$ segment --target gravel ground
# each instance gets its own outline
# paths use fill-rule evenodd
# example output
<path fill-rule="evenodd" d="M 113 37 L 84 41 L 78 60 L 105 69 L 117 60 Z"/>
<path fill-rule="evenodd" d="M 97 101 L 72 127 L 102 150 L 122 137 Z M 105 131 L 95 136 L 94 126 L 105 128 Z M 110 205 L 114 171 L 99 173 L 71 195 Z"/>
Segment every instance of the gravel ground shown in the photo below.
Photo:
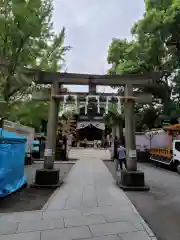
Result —
<path fill-rule="evenodd" d="M 11 212 L 19 212 L 35 210 L 40 210 L 48 200 L 52 193 L 53 193 L 54 189 L 42 189 L 30 188 L 30 184 L 32 184 L 34 180 L 36 169 L 42 168 L 42 163 L 36 163 L 31 166 L 25 166 L 25 174 L 27 178 L 28 186 L 9 196 L 3 199 L 0 199 L 0 213 Z M 63 180 L 73 166 L 73 163 L 59 163 L 54 165 L 56 168 L 60 168 L 60 179 Z"/>

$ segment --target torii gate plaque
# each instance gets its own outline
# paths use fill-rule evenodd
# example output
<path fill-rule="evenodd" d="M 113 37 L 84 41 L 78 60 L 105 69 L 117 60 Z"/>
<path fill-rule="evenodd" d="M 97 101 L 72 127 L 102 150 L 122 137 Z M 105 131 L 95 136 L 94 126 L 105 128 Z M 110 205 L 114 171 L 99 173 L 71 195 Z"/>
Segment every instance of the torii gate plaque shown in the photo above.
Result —
<path fill-rule="evenodd" d="M 43 187 L 48 186 L 55 187 L 59 186 L 59 170 L 54 168 L 54 154 L 56 142 L 56 133 L 57 129 L 58 117 L 59 101 L 62 96 L 61 89 L 61 84 L 72 85 L 84 85 L 95 86 L 99 85 L 108 86 L 124 86 L 125 90 L 125 94 L 123 98 L 124 102 L 125 120 L 125 137 L 127 157 L 127 170 L 122 171 L 121 176 L 120 187 L 124 189 L 137 190 L 148 190 L 148 187 L 145 186 L 144 176 L 143 172 L 137 170 L 136 151 L 135 137 L 134 116 L 134 105 L 135 101 L 139 99 L 138 95 L 134 96 L 133 92 L 133 88 L 136 87 L 136 88 L 146 86 L 144 85 L 152 84 L 155 79 L 158 75 L 154 73 L 153 74 L 139 75 L 134 74 L 128 75 L 95 75 L 83 74 L 61 73 L 55 73 L 39 71 L 30 71 L 30 74 L 36 75 L 37 83 L 40 84 L 52 84 L 51 97 L 48 121 L 47 134 L 47 140 L 46 144 L 45 155 L 44 168 L 36 171 L 35 186 Z M 147 103 L 145 98 L 144 102 L 142 101 L 142 96 L 139 102 Z M 147 95 L 147 100 L 149 97 L 147 93 Z"/>

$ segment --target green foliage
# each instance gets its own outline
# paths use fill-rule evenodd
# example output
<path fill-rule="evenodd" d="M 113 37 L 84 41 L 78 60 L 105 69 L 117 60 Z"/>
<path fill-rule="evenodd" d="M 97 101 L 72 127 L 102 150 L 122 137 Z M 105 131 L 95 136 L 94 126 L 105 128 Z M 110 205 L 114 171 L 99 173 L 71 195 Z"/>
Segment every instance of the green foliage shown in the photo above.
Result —
<path fill-rule="evenodd" d="M 38 57 L 37 59 L 37 54 L 35 58 L 34 59 L 34 63 L 32 60 L 31 65 L 32 68 L 36 68 L 47 71 L 54 71 L 54 72 L 62 70 L 62 69 L 64 65 L 64 57 L 66 53 L 70 48 L 69 46 L 64 46 L 65 34 L 65 28 L 63 28 L 59 34 L 52 36 L 53 37 L 49 40 L 46 39 L 42 41 L 42 39 L 39 43 L 38 47 L 41 47 L 39 53 Z"/>
<path fill-rule="evenodd" d="M 64 46 L 65 34 L 65 28 L 62 29 L 59 34 L 55 34 L 53 30 L 52 17 L 53 5 L 53 1 L 49 0 L 2 0 L 0 6 L 0 85 L 0 116 L 3 116 L 12 121 L 18 121 L 25 125 L 28 125 L 34 127 L 39 131 L 43 120 L 47 120 L 48 114 L 48 107 L 49 103 L 45 102 L 30 101 L 29 97 L 36 87 L 43 88 L 44 86 L 39 87 L 34 84 L 34 79 L 29 78 L 24 73 L 24 68 L 37 68 L 41 70 L 52 71 L 60 71 L 64 65 L 64 57 L 66 53 L 70 48 L 69 46 Z"/>
<path fill-rule="evenodd" d="M 161 10 L 165 10 L 170 6 L 171 6 L 174 1 L 170 0 L 146 0 L 145 3 L 146 9 L 147 11 L 153 9 L 153 8 Z"/>
<path fill-rule="evenodd" d="M 133 41 L 129 42 L 125 39 L 122 40 L 118 39 L 113 39 L 113 40 L 109 48 L 108 61 L 109 64 L 112 64 L 112 68 L 110 69 L 110 73 L 116 74 L 127 73 L 131 73 L 135 72 L 139 70 L 140 63 L 138 61 L 138 55 L 137 55 L 139 48 L 138 50 L 138 45 L 134 42 Z"/>
<path fill-rule="evenodd" d="M 122 127 L 124 124 L 124 119 L 123 110 L 122 108 L 122 113 L 120 116 L 119 113 L 117 111 L 117 104 L 111 103 L 109 105 L 109 109 L 108 114 L 105 114 L 104 117 L 104 123 L 109 127 L 116 126 L 114 125 L 120 124 Z"/>
<path fill-rule="evenodd" d="M 5 101 L 9 101 L 10 97 L 20 89 L 22 85 L 22 82 L 29 85 L 29 80 L 22 73 L 23 68 L 29 64 L 34 56 L 35 51 L 32 47 L 37 38 L 38 39 L 41 38 L 42 28 L 43 23 L 46 21 L 45 10 L 41 4 L 41 1 L 10 0 L 4 0 L 1 6 L 0 29 L 0 47 L 1 71 L 0 82 L 3 96 Z M 50 10 L 47 5 L 46 9 L 46 13 Z"/>
<path fill-rule="evenodd" d="M 137 106 L 137 113 L 141 115 L 140 120 L 140 125 L 146 124 L 150 126 L 146 113 L 150 111 L 151 113 L 156 112 L 153 116 L 153 124 L 151 127 L 156 125 L 156 123 L 160 121 L 157 119 L 171 119 L 179 116 L 180 88 L 180 79 L 179 75 L 180 57 L 180 0 L 145 0 L 146 11 L 142 19 L 139 20 L 132 28 L 133 41 L 129 41 L 121 39 L 113 39 L 108 51 L 108 63 L 112 65 L 109 71 L 110 74 L 139 73 L 143 73 L 155 71 L 160 73 L 160 77 L 153 86 L 147 86 L 144 90 L 153 94 L 154 96 L 153 103 L 148 111 L 141 106 Z M 175 44 L 172 48 L 168 43 Z"/>
<path fill-rule="evenodd" d="M 39 131 L 43 121 L 47 121 L 48 119 L 49 102 L 45 102 L 30 100 L 32 101 L 25 101 L 14 105 L 11 110 L 11 114 L 8 119 L 14 122 L 19 122 L 24 125 L 33 127 L 34 128 L 38 131 Z"/>
<path fill-rule="evenodd" d="M 25 93 L 31 93 L 34 87 L 33 83 L 33 79 L 31 79 L 24 74 L 24 67 L 33 68 L 38 68 L 42 70 L 47 70 L 58 71 L 63 67 L 64 61 L 64 56 L 69 47 L 64 46 L 65 31 L 64 27 L 61 32 L 56 35 L 53 31 L 52 17 L 53 3 L 51 0 L 2 0 L 0 7 L 0 97 L 6 103 L 6 115 L 8 115 L 9 109 L 14 101 L 18 99 Z M 1 108 L 0 115 L 5 113 Z"/>

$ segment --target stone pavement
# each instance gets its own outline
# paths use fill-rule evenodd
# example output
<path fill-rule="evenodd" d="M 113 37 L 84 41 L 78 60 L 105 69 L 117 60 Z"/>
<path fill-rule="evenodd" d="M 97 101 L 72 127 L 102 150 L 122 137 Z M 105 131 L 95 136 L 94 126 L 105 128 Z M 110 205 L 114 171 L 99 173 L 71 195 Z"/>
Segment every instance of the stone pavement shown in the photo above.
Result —
<path fill-rule="evenodd" d="M 100 159 L 107 159 L 109 152 L 104 150 L 90 149 L 72 149 L 70 153 L 72 157 L 80 157 L 71 170 L 63 186 L 59 189 L 57 189 L 44 208 L 40 211 L 18 213 L 4 214 L 0 216 L 0 240 L 73 240 L 83 239 L 90 240 L 156 240 L 155 236 L 140 216 L 123 191 L 116 186 L 112 177 L 105 165 Z"/>

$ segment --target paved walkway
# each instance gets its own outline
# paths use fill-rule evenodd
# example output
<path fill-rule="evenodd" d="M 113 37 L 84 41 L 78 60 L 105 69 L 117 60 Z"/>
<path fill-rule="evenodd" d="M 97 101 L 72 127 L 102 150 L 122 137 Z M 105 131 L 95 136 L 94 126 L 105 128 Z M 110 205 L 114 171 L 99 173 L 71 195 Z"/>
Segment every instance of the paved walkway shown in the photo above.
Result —
<path fill-rule="evenodd" d="M 81 150 L 71 150 L 71 157 L 75 158 L 80 156 L 80 160 L 76 162 L 69 174 L 63 186 L 57 190 L 42 211 L 6 214 L 0 216 L 0 240 L 71 240 L 75 239 L 110 240 L 154 240 L 156 239 L 151 231 L 139 215 L 125 194 L 116 186 L 112 177 L 105 165 L 100 159 L 107 159 L 109 152 L 103 150 L 83 149 Z"/>

